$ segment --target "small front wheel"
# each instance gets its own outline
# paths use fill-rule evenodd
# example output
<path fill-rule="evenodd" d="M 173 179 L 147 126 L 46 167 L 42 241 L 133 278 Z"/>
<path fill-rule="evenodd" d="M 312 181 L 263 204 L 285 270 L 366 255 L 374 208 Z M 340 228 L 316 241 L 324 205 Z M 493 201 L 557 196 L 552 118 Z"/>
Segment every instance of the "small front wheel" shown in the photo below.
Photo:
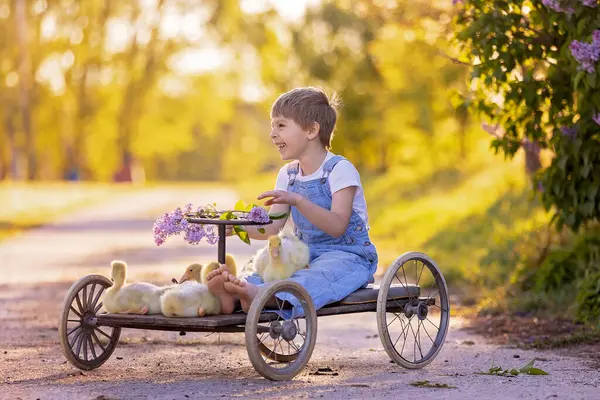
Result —
<path fill-rule="evenodd" d="M 89 275 L 82 278 L 73 284 L 66 296 L 59 324 L 59 337 L 62 350 L 68 361 L 78 368 L 84 370 L 91 370 L 99 367 L 111 356 L 118 342 L 121 329 L 110 327 L 100 327 L 96 325 L 96 315 L 102 306 L 100 299 L 104 291 L 112 285 L 111 281 L 102 275 Z"/>
<path fill-rule="evenodd" d="M 246 345 L 249 358 L 256 371 L 265 378 L 272 380 L 287 380 L 291 379 L 301 372 L 311 357 L 316 340 L 317 328 L 317 315 L 311 298 L 304 288 L 295 282 L 283 280 L 270 286 L 259 294 L 253 301 L 247 316 L 245 328 Z M 276 295 L 286 293 L 294 298 L 298 304 L 295 308 L 291 308 L 289 302 L 280 300 Z"/>
<path fill-rule="evenodd" d="M 392 360 L 403 367 L 412 369 L 421 368 L 430 363 L 437 355 L 441 349 L 448 331 L 450 311 L 446 282 L 440 270 L 431 258 L 420 252 L 408 252 L 397 258 L 386 272 L 380 287 L 377 304 L 377 318 L 379 334 L 384 348 Z"/>

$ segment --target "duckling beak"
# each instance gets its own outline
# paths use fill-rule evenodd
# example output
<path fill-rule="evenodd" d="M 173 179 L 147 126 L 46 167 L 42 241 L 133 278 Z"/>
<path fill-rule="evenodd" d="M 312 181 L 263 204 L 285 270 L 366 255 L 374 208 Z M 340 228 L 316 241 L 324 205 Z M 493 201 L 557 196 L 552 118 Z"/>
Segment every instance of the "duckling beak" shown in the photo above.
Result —
<path fill-rule="evenodd" d="M 179 280 L 179 284 L 181 284 L 190 279 L 190 278 L 187 273 L 184 273 Z"/>

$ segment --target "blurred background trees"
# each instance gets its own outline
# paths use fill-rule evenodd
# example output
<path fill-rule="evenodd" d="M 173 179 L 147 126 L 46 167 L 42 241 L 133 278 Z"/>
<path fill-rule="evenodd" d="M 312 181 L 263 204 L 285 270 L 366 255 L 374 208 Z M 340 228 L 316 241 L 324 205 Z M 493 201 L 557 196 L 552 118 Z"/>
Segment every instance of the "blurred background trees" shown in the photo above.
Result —
<path fill-rule="evenodd" d="M 243 168 L 250 174 L 272 169 L 279 163 L 276 152 L 268 152 L 268 108 L 277 95 L 298 85 L 319 85 L 341 94 L 344 104 L 334 148 L 352 159 L 363 171 L 381 175 L 399 163 L 440 163 L 465 159 L 470 144 L 465 115 L 455 112 L 447 92 L 464 84 L 466 69 L 443 55 L 449 51 L 447 26 L 454 11 L 448 3 L 423 0 L 417 8 L 413 3 L 392 1 L 313 1 L 306 10 L 291 17 L 282 14 L 268 1 L 206 0 L 140 0 L 129 2 L 89 0 L 0 0 L 1 55 L 0 90 L 2 105 L 0 176 L 20 180 L 76 179 L 91 180 L 127 180 L 144 178 L 152 180 L 220 180 L 234 177 L 246 155 L 262 154 Z"/>

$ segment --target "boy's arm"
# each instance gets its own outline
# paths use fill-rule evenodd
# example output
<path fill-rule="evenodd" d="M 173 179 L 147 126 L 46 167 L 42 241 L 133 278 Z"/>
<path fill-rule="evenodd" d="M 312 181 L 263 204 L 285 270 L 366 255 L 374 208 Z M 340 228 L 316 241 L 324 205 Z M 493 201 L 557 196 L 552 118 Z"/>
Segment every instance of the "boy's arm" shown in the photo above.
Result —
<path fill-rule="evenodd" d="M 321 207 L 303 196 L 299 196 L 296 206 L 299 212 L 303 214 L 311 223 L 329 235 L 336 238 L 342 236 L 348 226 L 352 211 L 353 202 L 357 187 L 355 186 L 349 186 L 334 193 L 332 197 L 332 202 L 331 211 Z"/>
<path fill-rule="evenodd" d="M 302 196 L 298 194 L 281 190 L 269 191 L 258 196 L 259 200 L 263 198 L 271 198 L 265 202 L 265 205 L 287 205 L 296 206 L 299 212 L 313 224 L 327 234 L 336 238 L 341 236 L 345 231 L 348 225 L 352 211 L 353 202 L 357 187 L 355 186 L 349 186 L 335 192 L 332 197 L 332 202 L 331 211 L 321 207 Z"/>
<path fill-rule="evenodd" d="M 286 222 L 289 217 L 290 211 L 290 206 L 286 204 L 273 204 L 269 210 L 269 214 L 276 213 L 286 213 L 289 215 L 286 217 L 281 219 L 275 220 L 270 224 L 262 226 L 266 233 L 259 233 L 258 230 L 261 226 L 260 225 L 256 226 L 252 225 L 244 227 L 248 233 L 249 238 L 255 240 L 266 240 L 269 236 L 277 234 L 282 229 Z"/>

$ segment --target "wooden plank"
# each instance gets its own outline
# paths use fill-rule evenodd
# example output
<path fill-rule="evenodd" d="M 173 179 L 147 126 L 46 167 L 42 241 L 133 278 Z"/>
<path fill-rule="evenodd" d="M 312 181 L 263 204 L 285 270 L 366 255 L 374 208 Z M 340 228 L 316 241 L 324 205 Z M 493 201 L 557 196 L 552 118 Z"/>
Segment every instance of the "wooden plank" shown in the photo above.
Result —
<path fill-rule="evenodd" d="M 154 315 L 150 316 L 146 315 L 114 314 L 102 314 L 97 316 L 97 324 L 110 326 L 133 327 L 140 325 L 149 326 L 177 328 L 182 330 L 196 328 L 208 329 L 222 326 L 241 325 L 245 324 L 246 318 L 246 314 L 240 312 L 228 315 L 219 315 L 200 317 L 185 317 L 181 318 L 167 317 L 160 315 Z"/>
<path fill-rule="evenodd" d="M 172 331 L 225 332 L 243 332 L 247 314 L 240 312 L 227 315 L 220 315 L 200 317 L 177 318 L 158 315 L 105 314 L 99 314 L 96 318 L 97 325 L 127 328 Z M 375 312 L 377 308 L 377 302 L 347 305 L 333 304 L 317 311 L 317 316 L 323 316 L 367 312 Z M 401 312 L 406 301 L 400 300 L 389 301 L 388 312 Z M 261 322 L 278 319 L 275 313 L 264 313 L 261 318 Z M 433 298 L 427 302 L 434 305 Z"/>

